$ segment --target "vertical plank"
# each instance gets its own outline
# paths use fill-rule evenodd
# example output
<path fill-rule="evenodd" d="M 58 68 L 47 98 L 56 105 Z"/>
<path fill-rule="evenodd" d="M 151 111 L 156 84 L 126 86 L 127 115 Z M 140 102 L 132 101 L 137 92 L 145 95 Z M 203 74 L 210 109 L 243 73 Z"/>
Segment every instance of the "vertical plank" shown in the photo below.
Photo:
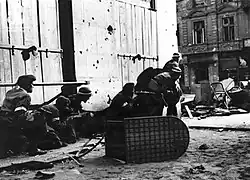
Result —
<path fill-rule="evenodd" d="M 152 36 L 151 48 L 152 52 L 151 52 L 153 57 L 157 57 L 158 56 L 157 52 L 158 53 L 157 47 L 158 49 L 157 34 L 157 21 L 156 12 L 151 11 L 151 28 L 152 30 L 151 35 L 152 33 L 151 38 Z M 158 67 L 158 63 L 159 64 L 157 61 L 153 61 L 154 65 L 154 67 Z"/>
<path fill-rule="evenodd" d="M 143 54 L 142 45 L 142 18 L 141 14 L 142 12 L 142 8 L 137 6 L 135 8 L 135 34 L 136 50 L 136 54 L 141 54 L 141 55 Z M 141 61 L 136 60 L 137 62 L 137 70 L 138 72 L 142 72 L 143 70 L 143 63 L 142 59 Z"/>
<path fill-rule="evenodd" d="M 10 51 L 8 50 L 0 49 L 0 83 L 8 83 L 12 82 L 11 71 Z M 0 0 L 0 41 L 4 46 L 4 44 L 7 45 L 9 44 L 8 39 L 8 32 L 7 17 L 6 4 L 6 0 Z M 8 88 L 2 87 L 0 89 L 0 105 L 1 105 L 5 96 L 7 89 Z"/>
<path fill-rule="evenodd" d="M 148 38 L 148 32 L 149 28 L 148 23 L 147 17 L 148 19 L 147 13 L 148 9 L 147 11 L 144 7 L 143 9 L 143 29 L 142 27 L 143 35 L 143 46 L 144 54 L 145 56 L 149 56 Z M 145 69 L 149 67 L 150 67 L 150 61 L 152 60 L 146 59 L 144 63 Z"/>
<path fill-rule="evenodd" d="M 145 12 L 145 24 L 146 30 L 145 28 L 146 32 L 146 43 L 145 41 L 146 52 L 147 56 L 152 56 L 151 53 L 151 49 L 152 47 L 150 46 L 151 40 L 151 31 L 150 16 L 150 12 L 151 11 L 147 10 Z M 152 62 L 154 60 L 149 59 L 151 60 L 148 60 L 148 67 L 151 67 L 153 65 Z"/>
<path fill-rule="evenodd" d="M 117 14 L 118 14 L 116 7 L 117 5 L 116 1 L 112 0 L 110 0 L 109 4 L 108 21 L 108 27 L 111 27 L 116 30 L 114 30 L 111 32 L 106 31 L 108 32 L 107 37 L 111 45 L 111 49 L 113 49 L 109 53 L 111 57 L 111 59 L 112 69 L 111 69 L 113 73 L 112 74 L 113 77 L 120 82 L 121 72 L 119 69 L 119 63 L 120 63 L 117 57 L 117 52 L 118 54 L 117 47 L 117 36 L 119 36 L 119 32 L 118 34 L 117 31 L 118 25 L 117 27 L 118 22 L 118 18 Z"/>
<path fill-rule="evenodd" d="M 74 37 L 75 55 L 76 75 L 77 79 L 87 77 L 88 73 L 87 62 L 87 53 L 89 53 L 85 50 L 87 49 L 85 43 L 86 45 L 86 41 L 87 37 L 86 34 L 86 30 L 88 27 L 86 20 L 86 18 L 84 6 L 85 1 L 72 0 L 73 20 Z"/>
<path fill-rule="evenodd" d="M 8 0 L 8 16 L 9 30 L 10 44 L 13 45 L 18 46 L 23 45 L 23 37 L 21 13 L 22 12 L 21 1 L 22 0 Z M 11 69 L 13 76 L 13 80 L 15 83 L 19 76 L 25 74 L 25 69 L 24 62 L 22 59 L 20 51 L 14 51 L 14 54 L 11 53 L 11 57 L 12 69 Z"/>
<path fill-rule="evenodd" d="M 135 54 L 136 50 L 135 48 L 134 35 L 133 27 L 134 25 L 134 15 L 133 17 L 134 10 L 134 6 L 130 4 L 126 4 L 127 20 L 127 40 L 128 50 L 127 50 L 129 54 Z M 132 58 L 129 58 L 128 61 L 129 69 L 128 75 L 129 73 L 129 81 L 132 82 L 136 82 L 136 79 L 138 74 L 136 70 L 136 63 L 133 63 Z"/>
<path fill-rule="evenodd" d="M 24 46 L 27 47 L 33 46 L 39 47 L 38 27 L 37 8 L 37 1 L 31 0 L 22 0 L 23 25 L 24 37 Z M 34 56 L 30 52 L 30 59 L 26 61 L 25 60 L 26 66 L 26 73 L 28 74 L 32 74 L 36 76 L 37 82 L 42 82 L 42 75 L 41 68 L 40 55 Z M 35 87 L 33 92 L 31 95 L 32 100 L 32 104 L 37 104 L 42 103 L 44 99 L 43 88 L 44 87 Z"/>
<path fill-rule="evenodd" d="M 41 47 L 47 49 L 60 49 L 60 39 L 59 35 L 58 16 L 58 5 L 56 0 L 42 0 L 44 1 L 39 1 L 39 9 L 40 15 L 39 13 L 40 21 L 40 31 L 41 43 Z M 53 53 L 48 53 L 46 56 L 46 53 L 42 53 L 42 60 L 43 78 L 45 82 L 55 82 L 62 81 L 61 59 L 61 55 L 58 53 L 59 54 Z M 45 87 L 45 100 L 47 100 L 51 98 L 60 92 L 60 87 Z"/>
<path fill-rule="evenodd" d="M 120 3 L 119 9 L 120 29 L 120 37 L 121 41 L 120 43 L 121 49 L 120 53 L 123 54 L 127 53 L 128 52 L 128 48 L 127 27 L 127 18 L 126 11 L 127 11 L 126 7 L 126 3 Z M 130 82 L 129 81 L 129 61 L 127 57 L 123 58 L 121 58 L 122 63 L 123 79 L 124 83 Z"/>
<path fill-rule="evenodd" d="M 120 34 L 121 36 L 120 25 L 120 2 L 116 1 L 114 3 L 114 9 L 113 7 L 114 12 L 114 16 L 115 28 L 116 29 L 115 32 L 115 42 L 116 46 L 115 51 L 116 49 L 116 54 L 120 54 L 121 52 L 121 48 L 120 43 L 121 45 L 121 39 Z M 122 83 L 122 87 L 124 85 L 123 78 L 123 70 L 122 65 L 123 67 L 122 60 L 120 57 L 116 57 L 117 59 L 117 68 L 119 71 L 119 77 L 117 78 L 121 79 Z"/>

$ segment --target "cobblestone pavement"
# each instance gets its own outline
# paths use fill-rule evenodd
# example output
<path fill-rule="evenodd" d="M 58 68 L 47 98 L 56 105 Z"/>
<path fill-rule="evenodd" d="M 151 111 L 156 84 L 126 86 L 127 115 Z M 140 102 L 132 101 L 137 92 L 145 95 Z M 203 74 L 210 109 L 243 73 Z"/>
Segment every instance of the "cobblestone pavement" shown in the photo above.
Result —
<path fill-rule="evenodd" d="M 103 146 L 98 148 L 80 161 L 85 167 L 80 167 L 73 161 L 68 160 L 62 163 L 54 164 L 56 165 L 52 168 L 45 171 L 55 172 L 54 180 L 82 179 L 98 179 L 129 180 L 160 179 L 177 180 L 181 179 L 190 180 L 194 179 L 201 180 L 205 179 L 212 180 L 250 179 L 250 132 L 246 131 L 227 131 L 190 129 L 190 143 L 187 152 L 181 157 L 175 161 L 155 163 L 135 164 L 123 164 L 120 162 L 110 159 L 104 158 L 105 152 Z M 0 179 L 34 179 L 36 171 L 7 172 L 5 171 L 0 173 Z M 205 150 L 198 149 L 202 144 Z"/>

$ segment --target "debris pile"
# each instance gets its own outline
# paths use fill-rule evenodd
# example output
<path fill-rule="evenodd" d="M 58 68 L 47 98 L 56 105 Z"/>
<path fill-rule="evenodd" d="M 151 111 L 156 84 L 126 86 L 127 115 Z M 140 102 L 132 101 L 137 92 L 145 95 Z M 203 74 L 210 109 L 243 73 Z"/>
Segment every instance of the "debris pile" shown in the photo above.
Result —
<path fill-rule="evenodd" d="M 206 91 L 211 93 L 202 93 L 202 89 L 201 92 L 197 93 L 198 91 L 194 94 L 194 98 L 190 101 L 190 100 L 182 103 L 182 116 L 188 116 L 189 118 L 198 117 L 198 119 L 202 119 L 211 116 L 227 116 L 233 114 L 247 113 L 250 112 L 250 88 L 242 88 L 234 85 L 228 89 L 224 82 L 217 82 L 210 85 L 211 86 L 206 86 Z"/>

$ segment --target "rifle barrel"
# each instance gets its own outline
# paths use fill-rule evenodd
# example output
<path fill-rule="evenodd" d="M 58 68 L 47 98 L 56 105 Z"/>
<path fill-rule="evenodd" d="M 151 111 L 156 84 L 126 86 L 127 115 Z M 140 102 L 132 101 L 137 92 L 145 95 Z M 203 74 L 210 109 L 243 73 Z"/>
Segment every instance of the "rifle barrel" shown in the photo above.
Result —
<path fill-rule="evenodd" d="M 53 86 L 68 85 L 76 85 L 78 86 L 83 85 L 87 85 L 91 82 L 87 81 L 83 81 L 85 82 L 41 82 L 35 83 L 32 85 L 37 86 Z M 0 87 L 8 87 L 15 86 L 15 83 L 0 83 Z"/>

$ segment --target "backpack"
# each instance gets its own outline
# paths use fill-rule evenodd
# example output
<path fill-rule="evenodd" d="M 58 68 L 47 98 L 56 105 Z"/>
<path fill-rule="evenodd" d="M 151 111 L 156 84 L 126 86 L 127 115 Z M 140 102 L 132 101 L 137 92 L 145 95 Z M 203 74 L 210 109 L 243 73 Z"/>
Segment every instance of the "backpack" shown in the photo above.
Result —
<path fill-rule="evenodd" d="M 157 75 L 162 72 L 162 69 L 158 68 L 149 67 L 146 69 L 142 72 L 141 72 L 137 78 L 137 82 L 135 86 L 135 90 L 138 91 L 143 91 L 143 90 L 147 91 L 148 89 L 148 84 L 152 78 L 156 76 Z"/>

